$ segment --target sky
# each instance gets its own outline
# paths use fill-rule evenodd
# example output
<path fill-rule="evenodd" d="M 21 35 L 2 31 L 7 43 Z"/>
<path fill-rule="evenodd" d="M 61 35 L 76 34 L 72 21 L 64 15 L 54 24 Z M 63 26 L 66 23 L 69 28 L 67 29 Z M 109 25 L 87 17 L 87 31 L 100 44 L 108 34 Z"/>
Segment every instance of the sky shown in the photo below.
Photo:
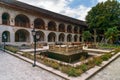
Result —
<path fill-rule="evenodd" d="M 74 18 L 85 21 L 85 17 L 90 9 L 98 3 L 100 2 L 104 2 L 108 0 L 17 0 L 23 2 L 24 2 L 31 5 L 36 6 L 41 8 L 46 9 L 50 11 L 58 13 L 64 15 Z M 118 0 L 119 1 L 120 3 L 120 0 Z"/>

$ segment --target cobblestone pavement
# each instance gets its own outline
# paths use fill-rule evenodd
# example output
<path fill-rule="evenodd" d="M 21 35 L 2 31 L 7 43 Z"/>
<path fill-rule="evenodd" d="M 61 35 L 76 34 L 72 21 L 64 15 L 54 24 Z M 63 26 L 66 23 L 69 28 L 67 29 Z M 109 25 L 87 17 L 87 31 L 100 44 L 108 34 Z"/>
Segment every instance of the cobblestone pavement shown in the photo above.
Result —
<path fill-rule="evenodd" d="M 32 64 L 26 62 L 11 55 L 3 52 L 4 51 L 0 51 L 0 80 L 65 80 L 60 77 L 44 70 L 40 68 L 36 67 L 32 67 Z"/>
<path fill-rule="evenodd" d="M 94 76 L 90 79 L 88 80 L 120 80 L 120 57 L 118 58 L 114 61 L 111 63 L 109 64 L 111 65 L 109 65 L 101 71 Z"/>

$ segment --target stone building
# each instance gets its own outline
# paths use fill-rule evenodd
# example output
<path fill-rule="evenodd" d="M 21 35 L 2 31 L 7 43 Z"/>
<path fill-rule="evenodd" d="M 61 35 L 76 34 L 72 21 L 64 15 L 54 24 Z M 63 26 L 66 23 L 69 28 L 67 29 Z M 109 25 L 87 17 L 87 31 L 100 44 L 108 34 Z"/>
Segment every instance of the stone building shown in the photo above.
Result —
<path fill-rule="evenodd" d="M 1 43 L 4 41 L 3 38 L 4 33 L 7 37 L 6 42 L 8 44 L 16 45 L 29 44 L 33 43 L 33 37 L 31 32 L 33 29 L 34 28 L 37 30 L 40 37 L 38 41 L 40 43 L 48 43 L 48 44 L 56 42 L 81 42 L 82 40 L 81 34 L 87 27 L 86 23 L 83 21 L 79 20 L 69 17 L 56 13 L 43 9 L 33 6 L 14 0 L 0 0 L 0 43 Z"/>

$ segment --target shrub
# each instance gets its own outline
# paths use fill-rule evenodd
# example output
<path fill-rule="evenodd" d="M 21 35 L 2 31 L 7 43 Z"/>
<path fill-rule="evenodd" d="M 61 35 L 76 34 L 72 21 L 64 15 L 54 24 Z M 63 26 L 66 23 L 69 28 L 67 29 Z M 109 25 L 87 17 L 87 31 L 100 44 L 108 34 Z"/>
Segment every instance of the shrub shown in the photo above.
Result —
<path fill-rule="evenodd" d="M 102 62 L 103 61 L 100 57 L 96 57 L 95 59 L 94 57 L 94 61 L 97 66 L 99 66 Z"/>
<path fill-rule="evenodd" d="M 82 72 L 82 70 L 80 69 L 70 68 L 68 72 L 68 76 L 75 76 L 73 77 L 79 76 Z"/>
<path fill-rule="evenodd" d="M 56 62 L 52 62 L 51 64 L 51 68 L 52 67 L 55 69 L 59 69 L 60 66 L 59 63 Z"/>
<path fill-rule="evenodd" d="M 92 68 L 96 65 L 95 64 L 94 60 L 89 60 L 87 63 L 88 69 Z"/>
<path fill-rule="evenodd" d="M 66 66 L 63 66 L 59 69 L 64 73 L 68 73 L 68 72 L 70 68 Z"/>
<path fill-rule="evenodd" d="M 86 64 L 82 64 L 81 66 L 80 64 L 80 69 L 84 72 L 88 69 Z"/>
<path fill-rule="evenodd" d="M 101 59 L 104 61 L 106 61 L 113 56 L 112 55 L 111 53 L 105 53 L 105 54 L 101 56 Z"/>
<path fill-rule="evenodd" d="M 5 49 L 10 51 L 14 53 L 18 52 L 18 49 L 16 47 L 10 46 L 5 46 Z"/>

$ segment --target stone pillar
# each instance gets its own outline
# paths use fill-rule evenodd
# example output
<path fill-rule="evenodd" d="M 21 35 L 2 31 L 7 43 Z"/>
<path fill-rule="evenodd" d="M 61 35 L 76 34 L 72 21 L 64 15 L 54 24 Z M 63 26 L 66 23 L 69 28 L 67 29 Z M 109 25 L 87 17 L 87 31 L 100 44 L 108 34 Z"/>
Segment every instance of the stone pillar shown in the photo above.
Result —
<path fill-rule="evenodd" d="M 64 42 L 67 42 L 67 34 L 65 34 Z"/>
<path fill-rule="evenodd" d="M 13 28 L 10 33 L 10 42 L 13 43 L 15 42 L 15 29 Z"/>
<path fill-rule="evenodd" d="M 56 35 L 56 42 L 60 41 L 59 40 L 59 34 L 55 33 Z"/>
<path fill-rule="evenodd" d="M 44 20 L 45 22 L 45 30 L 48 30 L 48 20 Z"/>

